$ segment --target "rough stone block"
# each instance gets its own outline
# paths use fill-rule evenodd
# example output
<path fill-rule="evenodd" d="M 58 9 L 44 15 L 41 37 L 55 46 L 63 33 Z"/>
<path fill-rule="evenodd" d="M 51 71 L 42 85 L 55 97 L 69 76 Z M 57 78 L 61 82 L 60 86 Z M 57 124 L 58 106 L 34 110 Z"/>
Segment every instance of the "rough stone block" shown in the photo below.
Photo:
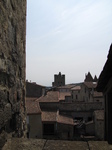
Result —
<path fill-rule="evenodd" d="M 16 130 L 16 132 L 14 127 L 12 127 L 13 133 L 15 130 L 16 134 L 18 131 L 18 134 L 24 132 L 22 128 L 23 124 L 25 121 L 25 105 L 24 100 L 25 102 L 25 96 L 22 91 L 26 90 L 25 89 L 25 54 L 26 34 L 26 0 L 7 0 L 3 1 L 4 0 L 0 1 L 0 136 L 1 140 L 2 138 L 1 134 L 4 129 L 7 134 L 6 127 L 10 129 L 10 122 L 11 120 L 13 126 L 19 122 L 20 126 Z M 12 116 L 14 115 L 15 117 L 17 113 L 20 119 L 15 119 L 17 118 Z"/>

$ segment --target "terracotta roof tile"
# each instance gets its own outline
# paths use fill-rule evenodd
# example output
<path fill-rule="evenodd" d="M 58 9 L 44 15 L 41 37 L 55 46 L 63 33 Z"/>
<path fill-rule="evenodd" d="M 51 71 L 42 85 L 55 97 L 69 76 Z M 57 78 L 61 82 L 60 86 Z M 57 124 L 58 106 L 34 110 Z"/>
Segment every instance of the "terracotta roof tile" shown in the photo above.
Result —
<path fill-rule="evenodd" d="M 58 89 L 70 89 L 76 85 L 74 84 L 69 84 L 67 85 L 58 87 Z"/>
<path fill-rule="evenodd" d="M 63 124 L 74 125 L 73 119 L 69 117 L 61 115 L 58 115 L 57 118 L 57 122 Z"/>
<path fill-rule="evenodd" d="M 56 122 L 57 112 L 53 112 L 52 110 L 52 112 L 48 111 L 42 111 L 42 121 L 52 122 Z"/>
<path fill-rule="evenodd" d="M 81 86 L 76 86 L 71 89 L 73 91 L 81 90 Z"/>
<path fill-rule="evenodd" d="M 93 78 L 90 72 L 89 71 L 87 75 L 86 73 L 86 77 L 84 81 L 87 82 L 92 82 L 93 80 Z"/>
<path fill-rule="evenodd" d="M 59 95 L 59 100 L 65 100 L 66 95 L 67 96 L 71 96 L 71 92 L 60 92 Z"/>
<path fill-rule="evenodd" d="M 84 82 L 85 85 L 89 88 L 96 88 L 97 84 L 98 83 L 90 82 Z"/>
<path fill-rule="evenodd" d="M 74 125 L 73 119 L 69 117 L 61 115 L 60 115 L 58 111 L 57 112 L 55 111 L 56 112 L 50 111 L 42 111 L 42 121 L 45 122 L 57 122 L 63 124 L 67 124 Z"/>
<path fill-rule="evenodd" d="M 26 100 L 26 104 L 27 114 L 31 114 L 29 115 L 34 114 L 40 114 L 41 112 L 41 110 L 38 102 L 34 101 L 30 99 L 28 100 Z"/>
<path fill-rule="evenodd" d="M 31 101 L 38 99 L 35 97 L 26 97 L 26 101 L 29 100 L 33 100 Z"/>
<path fill-rule="evenodd" d="M 43 96 L 36 100 L 39 102 L 58 102 L 59 100 L 59 92 L 57 91 L 50 91 L 46 93 L 48 94 L 44 96 Z"/>

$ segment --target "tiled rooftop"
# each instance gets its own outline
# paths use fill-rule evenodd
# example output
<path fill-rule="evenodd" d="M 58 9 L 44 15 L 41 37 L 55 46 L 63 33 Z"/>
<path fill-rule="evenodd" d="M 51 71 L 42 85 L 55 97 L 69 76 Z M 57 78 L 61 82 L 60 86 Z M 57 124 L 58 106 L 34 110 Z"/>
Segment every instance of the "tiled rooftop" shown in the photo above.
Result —
<path fill-rule="evenodd" d="M 48 111 L 42 111 L 42 121 L 52 122 L 56 122 L 56 120 L 57 112 L 53 112 L 52 110 L 52 112 Z"/>
<path fill-rule="evenodd" d="M 98 83 L 90 82 L 84 82 L 85 85 L 89 88 L 96 88 L 97 84 Z"/>
<path fill-rule="evenodd" d="M 26 101 L 29 100 L 33 100 L 31 101 L 38 99 L 35 97 L 26 97 Z"/>
<path fill-rule="evenodd" d="M 60 92 L 59 95 L 59 100 L 65 100 L 65 96 L 71 96 L 71 93 L 69 92 Z"/>
<path fill-rule="evenodd" d="M 58 87 L 58 89 L 70 89 L 76 85 L 74 84 L 66 84 L 68 85 Z"/>
<path fill-rule="evenodd" d="M 61 115 L 58 115 L 57 118 L 57 122 L 63 124 L 67 124 L 74 125 L 73 119 L 72 118 Z"/>
<path fill-rule="evenodd" d="M 71 89 L 73 91 L 81 90 L 81 86 L 76 86 Z"/>
<path fill-rule="evenodd" d="M 42 111 L 42 121 L 45 122 L 45 121 L 48 122 L 56 122 L 64 124 L 67 124 L 74 125 L 73 120 L 72 118 L 66 116 L 60 115 L 58 111 L 57 112 L 55 111 L 56 112 L 52 111 Z"/>
<path fill-rule="evenodd" d="M 47 92 L 47 95 L 43 96 L 36 100 L 39 102 L 59 102 L 59 92 L 57 91 L 51 91 Z"/>
<path fill-rule="evenodd" d="M 28 99 L 27 98 L 26 103 L 27 114 L 31 115 L 32 114 L 40 114 L 41 113 L 41 109 L 40 108 L 39 103 L 34 100 L 30 99 Z"/>

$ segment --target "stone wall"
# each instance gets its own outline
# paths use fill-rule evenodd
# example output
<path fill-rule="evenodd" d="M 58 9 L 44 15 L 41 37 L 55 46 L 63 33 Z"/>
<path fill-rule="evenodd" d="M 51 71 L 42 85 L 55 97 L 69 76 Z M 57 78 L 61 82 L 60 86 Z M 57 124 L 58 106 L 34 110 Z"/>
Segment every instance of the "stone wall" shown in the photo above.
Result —
<path fill-rule="evenodd" d="M 37 84 L 35 83 L 31 83 L 27 81 L 26 82 L 26 97 L 34 97 L 38 98 L 42 96 L 43 93 L 44 95 L 45 91 L 45 87 Z"/>
<path fill-rule="evenodd" d="M 41 114 L 37 114 L 33 115 L 28 115 L 27 117 L 29 120 L 29 125 L 28 123 L 29 127 L 28 136 L 30 138 L 35 138 L 42 139 L 42 135 L 43 137 L 42 132 L 42 125 Z"/>
<path fill-rule="evenodd" d="M 0 3 L 0 146 L 1 148 L 7 138 L 8 133 L 12 133 L 13 131 L 13 136 L 17 136 L 19 137 L 23 136 L 25 128 L 25 54 L 25 48 L 26 40 L 25 42 L 26 30 L 26 0 L 1 0 Z"/>
<path fill-rule="evenodd" d="M 95 135 L 98 139 L 99 140 L 104 140 L 104 120 L 95 120 Z"/>
<path fill-rule="evenodd" d="M 76 112 L 81 111 L 90 111 L 99 110 L 103 109 L 102 102 L 96 102 L 84 103 L 76 102 L 72 103 L 68 103 L 62 102 L 61 104 L 60 102 L 59 109 L 62 111 L 78 111 Z"/>

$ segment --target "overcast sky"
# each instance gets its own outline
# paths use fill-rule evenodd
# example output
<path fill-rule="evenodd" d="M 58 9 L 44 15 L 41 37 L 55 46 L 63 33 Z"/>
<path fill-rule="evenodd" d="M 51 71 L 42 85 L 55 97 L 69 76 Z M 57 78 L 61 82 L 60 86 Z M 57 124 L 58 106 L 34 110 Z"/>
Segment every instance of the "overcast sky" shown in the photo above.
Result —
<path fill-rule="evenodd" d="M 60 72 L 65 75 L 66 80 L 66 84 L 71 83 L 82 82 L 85 77 L 85 73 L 88 73 L 89 70 L 94 77 L 95 73 L 98 77 L 102 70 L 105 63 L 110 45 L 112 42 L 112 0 L 27 0 L 27 23 L 26 46 L 26 78 L 39 84 L 47 86 L 51 85 L 54 79 L 54 74 L 58 74 Z"/>

